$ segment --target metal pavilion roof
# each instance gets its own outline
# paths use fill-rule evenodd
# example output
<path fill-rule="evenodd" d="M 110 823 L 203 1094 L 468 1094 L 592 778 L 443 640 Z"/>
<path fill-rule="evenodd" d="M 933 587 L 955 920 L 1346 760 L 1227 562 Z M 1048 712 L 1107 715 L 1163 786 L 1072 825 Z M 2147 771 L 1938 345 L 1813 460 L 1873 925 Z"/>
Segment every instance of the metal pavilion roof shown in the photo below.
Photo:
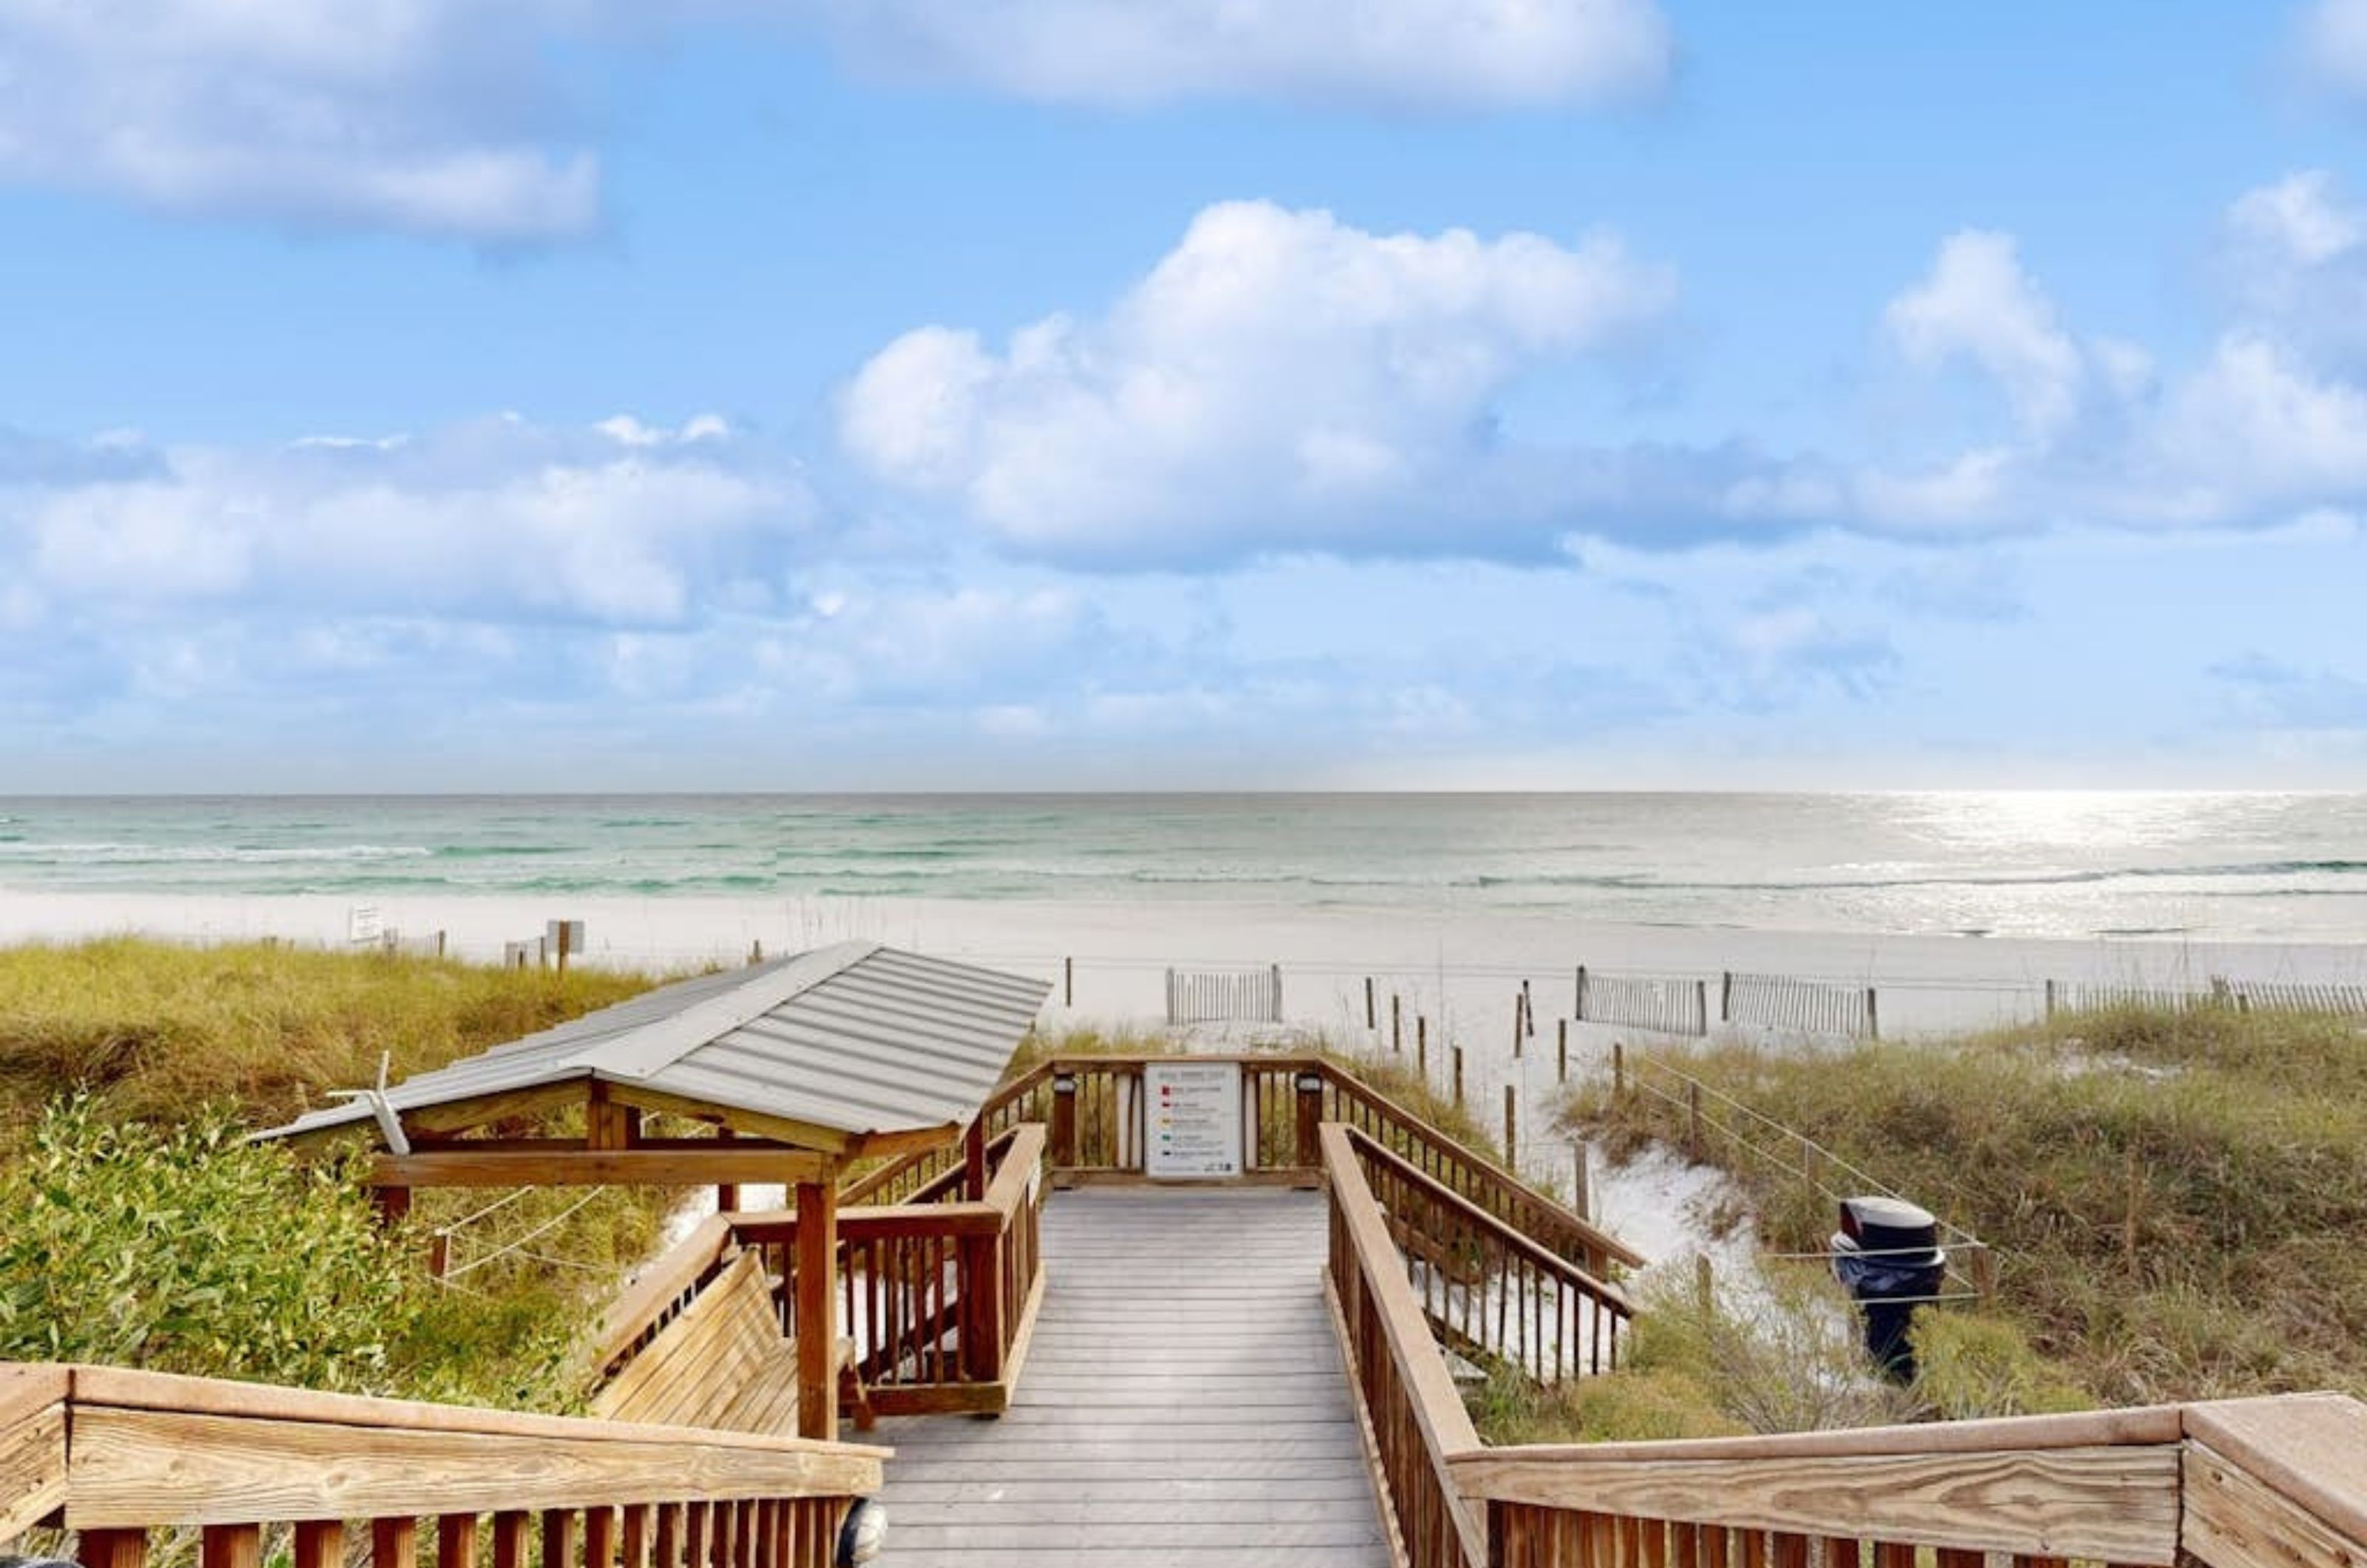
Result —
<path fill-rule="evenodd" d="M 391 1086 L 385 1100 L 398 1113 L 591 1078 L 640 1087 L 680 1100 L 861 1135 L 963 1124 L 976 1114 L 1033 1020 L 1050 984 L 856 941 L 669 986 Z M 371 1120 L 371 1106 L 359 1099 L 257 1135 L 265 1139 L 298 1136 Z"/>

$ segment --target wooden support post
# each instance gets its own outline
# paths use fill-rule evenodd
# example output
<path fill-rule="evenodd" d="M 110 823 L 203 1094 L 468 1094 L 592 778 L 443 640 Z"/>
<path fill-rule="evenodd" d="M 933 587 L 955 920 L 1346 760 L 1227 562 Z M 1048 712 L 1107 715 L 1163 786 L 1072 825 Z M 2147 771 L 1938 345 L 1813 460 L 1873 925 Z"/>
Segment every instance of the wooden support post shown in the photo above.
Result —
<path fill-rule="evenodd" d="M 834 1441 L 837 1436 L 837 1326 L 835 1318 L 837 1233 L 835 1182 L 801 1182 L 797 1187 L 796 1281 L 796 1344 L 798 1371 L 798 1435 L 808 1438 Z"/>
<path fill-rule="evenodd" d="M 1986 1243 L 1976 1242 L 1970 1250 L 1969 1269 L 1976 1292 L 1984 1304 L 1992 1304 L 1995 1299 L 1997 1285 L 1995 1254 Z"/>
<path fill-rule="evenodd" d="M 1402 1055 L 1402 1017 L 1401 998 L 1399 994 L 1393 992 L 1391 998 L 1391 1048 L 1394 1055 Z"/>
<path fill-rule="evenodd" d="M 747 964 L 752 967 L 761 964 L 764 959 L 761 939 L 753 940 Z"/>
<path fill-rule="evenodd" d="M 379 1220 L 382 1225 L 391 1226 L 400 1223 L 409 1214 L 411 1204 L 411 1189 L 403 1186 L 383 1186 L 373 1189 L 373 1201 Z"/>
<path fill-rule="evenodd" d="M 1625 1090 L 1624 1052 L 1624 1042 L 1614 1041 L 1612 1047 L 1612 1058 L 1614 1098 L 1623 1098 Z"/>
<path fill-rule="evenodd" d="M 1073 1072 L 1056 1071 L 1051 1077 L 1051 1120 L 1048 1137 L 1050 1162 L 1055 1170 L 1076 1166 L 1076 1104 L 1078 1083 Z"/>
<path fill-rule="evenodd" d="M 1296 1111 L 1296 1164 L 1301 1170 L 1311 1170 L 1320 1166 L 1319 1125 L 1321 1121 L 1323 1078 L 1319 1072 L 1301 1070 L 1294 1075 Z"/>
<path fill-rule="evenodd" d="M 1063 965 L 1064 1006 L 1072 1009 L 1074 1005 L 1073 957 L 1064 957 Z"/>
<path fill-rule="evenodd" d="M 450 1259 L 450 1236 L 447 1231 L 438 1230 L 431 1236 L 428 1267 L 431 1277 L 439 1280 L 447 1277 Z"/>
<path fill-rule="evenodd" d="M 1516 993 L 1512 1014 L 1512 1054 L 1514 1060 L 1521 1060 L 1524 1032 L 1524 1024 L 1523 995 Z"/>
<path fill-rule="evenodd" d="M 1417 1063 L 1418 1073 L 1426 1090 L 1430 1086 L 1427 1066 L 1427 1039 L 1426 1016 L 1417 1015 L 1416 1021 Z"/>
<path fill-rule="evenodd" d="M 1465 1089 L 1464 1053 L 1458 1044 L 1452 1048 L 1452 1089 L 1454 1104 L 1459 1109 L 1466 1103 Z"/>
<path fill-rule="evenodd" d="M 1697 1304 L 1705 1316 L 1714 1311 L 1716 1303 L 1713 1267 L 1708 1254 L 1703 1253 L 1695 1256 L 1695 1286 Z"/>
<path fill-rule="evenodd" d="M 1722 1024 L 1731 1022 L 1731 1004 L 1733 983 L 1733 974 L 1729 971 L 1724 971 L 1721 977 L 1719 1021 Z"/>
<path fill-rule="evenodd" d="M 1504 1151 L 1506 1169 L 1518 1173 L 1517 1151 L 1517 1114 L 1515 1086 L 1507 1083 L 1503 1089 Z"/>
<path fill-rule="evenodd" d="M 980 1201 L 985 1198 L 989 1179 L 987 1145 L 983 1114 L 975 1118 L 965 1131 L 963 1138 L 963 1154 L 965 1171 L 965 1197 L 971 1201 Z"/>
<path fill-rule="evenodd" d="M 1875 987 L 1869 986 L 1864 990 L 1865 1012 L 1869 1038 L 1879 1040 L 1880 1032 L 1877 1007 L 1877 995 Z"/>
<path fill-rule="evenodd" d="M 146 1530 L 139 1529 L 97 1529 L 78 1531 L 74 1559 L 85 1568 L 142 1568 L 146 1553 Z"/>
<path fill-rule="evenodd" d="M 2056 981 L 2048 977 L 2044 984 L 2044 1017 L 2051 1021 L 2056 1012 Z"/>
<path fill-rule="evenodd" d="M 1521 983 L 1521 1009 L 1527 1036 L 1534 1037 L 1535 1032 L 1535 1008 L 1529 979 L 1523 978 Z"/>
<path fill-rule="evenodd" d="M 1376 1003 L 1374 979 L 1368 976 L 1364 978 L 1365 1007 L 1367 1032 L 1376 1031 Z"/>
<path fill-rule="evenodd" d="M 1557 1031 L 1557 1083 L 1566 1084 L 1568 1078 L 1569 1020 L 1558 1020 Z"/>
<path fill-rule="evenodd" d="M 1576 967 L 1572 1017 L 1581 1021 L 1586 1019 L 1587 984 L 1587 967 L 1581 964 Z"/>
<path fill-rule="evenodd" d="M 1708 1022 L 1706 1000 L 1706 981 L 1695 980 L 1696 998 L 1695 1018 L 1696 1025 L 1695 1033 L 1704 1036 L 1708 1033 Z"/>
<path fill-rule="evenodd" d="M 1573 1210 L 1583 1218 L 1592 1219 L 1592 1209 L 1591 1198 L 1588 1146 L 1583 1140 L 1573 1142 Z"/>
<path fill-rule="evenodd" d="M 571 951 L 572 920 L 562 919 L 557 923 L 557 942 L 556 962 L 558 976 L 563 981 L 567 972 Z"/>
<path fill-rule="evenodd" d="M 958 1302 L 963 1309 L 957 1334 L 965 1381 L 982 1386 L 1001 1382 L 1003 1374 L 1002 1270 L 1004 1238 L 1000 1231 L 961 1237 L 957 1270 Z"/>

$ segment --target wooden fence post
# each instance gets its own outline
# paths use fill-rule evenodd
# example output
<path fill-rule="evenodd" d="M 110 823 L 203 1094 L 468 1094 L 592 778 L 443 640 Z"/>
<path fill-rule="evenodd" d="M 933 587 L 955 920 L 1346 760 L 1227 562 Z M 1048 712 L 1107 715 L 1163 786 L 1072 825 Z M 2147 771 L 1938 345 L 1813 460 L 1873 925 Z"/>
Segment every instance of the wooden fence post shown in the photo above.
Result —
<path fill-rule="evenodd" d="M 1879 1040 L 1880 1036 L 1875 987 L 1869 986 L 1864 990 L 1865 1012 L 1869 1038 Z"/>
<path fill-rule="evenodd" d="M 1573 1210 L 1583 1218 L 1591 1220 L 1592 1214 L 1590 1188 L 1588 1146 L 1582 1139 L 1573 1143 Z"/>
<path fill-rule="evenodd" d="M 1076 1164 L 1076 1100 L 1078 1083 L 1073 1072 L 1056 1071 L 1051 1077 L 1052 1106 L 1048 1137 L 1050 1162 L 1055 1170 Z"/>
<path fill-rule="evenodd" d="M 1464 1050 L 1457 1044 L 1452 1047 L 1452 1082 L 1454 1104 L 1459 1109 L 1465 1105 Z"/>
<path fill-rule="evenodd" d="M 1526 1025 L 1526 1031 L 1529 1036 L 1534 1037 L 1535 1032 L 1535 1009 L 1529 980 L 1524 977 L 1521 983 L 1521 994 L 1522 1010 Z"/>
<path fill-rule="evenodd" d="M 1523 998 L 1516 995 L 1512 1016 L 1512 1058 L 1517 1061 L 1522 1057 L 1524 1031 Z"/>
<path fill-rule="evenodd" d="M 1074 1003 L 1073 971 L 1073 957 L 1064 957 L 1063 965 L 1064 997 L 1064 1006 L 1073 1009 Z"/>
<path fill-rule="evenodd" d="M 1364 979 L 1365 1007 L 1366 1017 L 1366 1027 L 1369 1032 L 1376 1030 L 1376 1009 L 1374 979 L 1368 976 Z"/>
<path fill-rule="evenodd" d="M 1558 1020 L 1557 1036 L 1557 1083 L 1566 1084 L 1568 1077 L 1568 1020 Z"/>
<path fill-rule="evenodd" d="M 1724 971 L 1721 977 L 1721 997 L 1719 1015 L 1719 1022 L 1724 1023 L 1731 1022 L 1731 1004 L 1733 983 L 1733 972 Z"/>
<path fill-rule="evenodd" d="M 2044 983 L 2044 1018 L 2051 1021 L 2056 1012 L 2056 982 L 2049 977 Z"/>
<path fill-rule="evenodd" d="M 1689 1150 L 1698 1157 L 1703 1147 L 1703 1122 L 1701 1084 L 1696 1080 L 1689 1080 L 1687 1089 Z"/>
<path fill-rule="evenodd" d="M 1695 1255 L 1695 1290 L 1699 1306 L 1705 1317 L 1715 1310 L 1715 1287 L 1713 1265 L 1706 1252 Z"/>
<path fill-rule="evenodd" d="M 1573 1017 L 1581 1021 L 1586 1019 L 1587 980 L 1587 968 L 1581 964 L 1575 970 Z"/>
<path fill-rule="evenodd" d="M 1624 1042 L 1614 1041 L 1612 1049 L 1614 1099 L 1624 1098 L 1625 1088 L 1625 1077 Z"/>
<path fill-rule="evenodd" d="M 1319 1130 L 1321 1119 L 1323 1077 L 1319 1072 L 1301 1070 L 1293 1077 L 1296 1097 L 1296 1163 L 1301 1169 L 1313 1170 L 1321 1164 Z"/>
<path fill-rule="evenodd" d="M 1417 1054 L 1417 1071 L 1426 1091 L 1431 1086 L 1427 1066 L 1427 1040 L 1426 1015 L 1417 1015 L 1416 1022 Z"/>
<path fill-rule="evenodd" d="M 1508 1083 L 1503 1089 L 1504 1144 L 1506 1169 L 1517 1173 L 1517 1118 L 1515 1087 Z"/>
<path fill-rule="evenodd" d="M 1694 1033 L 1706 1036 L 1707 1032 L 1706 984 L 1705 980 L 1695 980 Z"/>
<path fill-rule="evenodd" d="M 1393 990 L 1391 998 L 1391 1046 L 1393 1055 L 1402 1055 L 1402 1017 L 1401 996 Z"/>

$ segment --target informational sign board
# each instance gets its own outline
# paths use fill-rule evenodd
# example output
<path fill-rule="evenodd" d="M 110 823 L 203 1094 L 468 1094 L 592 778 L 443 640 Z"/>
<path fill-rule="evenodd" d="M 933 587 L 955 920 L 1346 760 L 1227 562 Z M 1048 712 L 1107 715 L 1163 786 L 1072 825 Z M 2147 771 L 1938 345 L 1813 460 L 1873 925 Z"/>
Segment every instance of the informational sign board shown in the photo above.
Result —
<path fill-rule="evenodd" d="M 384 930 L 381 910 L 374 906 L 348 907 L 348 942 L 353 944 L 376 943 L 382 940 Z"/>
<path fill-rule="evenodd" d="M 1149 1177 L 1171 1179 L 1222 1179 L 1240 1176 L 1243 1167 L 1241 1072 L 1238 1063 L 1146 1062 L 1142 1075 L 1145 1133 L 1144 1170 Z"/>

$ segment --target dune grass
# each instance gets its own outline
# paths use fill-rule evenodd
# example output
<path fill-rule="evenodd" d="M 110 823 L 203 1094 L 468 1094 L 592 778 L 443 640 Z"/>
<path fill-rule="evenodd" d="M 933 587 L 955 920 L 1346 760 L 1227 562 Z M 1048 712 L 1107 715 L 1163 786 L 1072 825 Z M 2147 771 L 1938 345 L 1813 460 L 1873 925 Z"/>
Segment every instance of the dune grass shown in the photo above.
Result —
<path fill-rule="evenodd" d="M 2334 1388 L 2367 1395 L 2367 1036 L 2348 1021 L 2210 1009 L 2176 1014 L 2129 1009 L 1939 1044 L 1868 1044 L 1843 1053 L 1798 1055 L 1731 1045 L 1654 1053 L 1670 1065 L 1828 1147 L 1998 1248 L 1997 1314 L 2037 1348 L 2053 1378 L 2112 1404 Z M 1835 1221 L 1830 1197 L 1715 1135 L 1700 1153 L 1742 1181 L 1758 1210 L 1763 1240 L 1778 1250 L 1820 1249 Z M 1649 1141 L 1683 1144 L 1683 1109 L 1598 1084 L 1576 1098 L 1571 1115 L 1616 1158 Z"/>
<path fill-rule="evenodd" d="M 200 949 L 119 939 L 0 952 L 0 1359 L 90 1359 L 187 1372 L 528 1408 L 571 1409 L 581 1393 L 572 1347 L 591 1306 L 614 1292 L 623 1269 L 648 1253 L 679 1193 L 649 1190 L 421 1192 L 408 1224 L 390 1233 L 375 1224 L 357 1168 L 244 1144 L 243 1135 L 375 1078 L 383 1053 L 400 1078 L 646 990 L 653 976 L 580 969 L 567 975 L 255 944 Z M 450 1229 L 451 1275 L 433 1280 L 425 1260 L 438 1229 Z"/>

